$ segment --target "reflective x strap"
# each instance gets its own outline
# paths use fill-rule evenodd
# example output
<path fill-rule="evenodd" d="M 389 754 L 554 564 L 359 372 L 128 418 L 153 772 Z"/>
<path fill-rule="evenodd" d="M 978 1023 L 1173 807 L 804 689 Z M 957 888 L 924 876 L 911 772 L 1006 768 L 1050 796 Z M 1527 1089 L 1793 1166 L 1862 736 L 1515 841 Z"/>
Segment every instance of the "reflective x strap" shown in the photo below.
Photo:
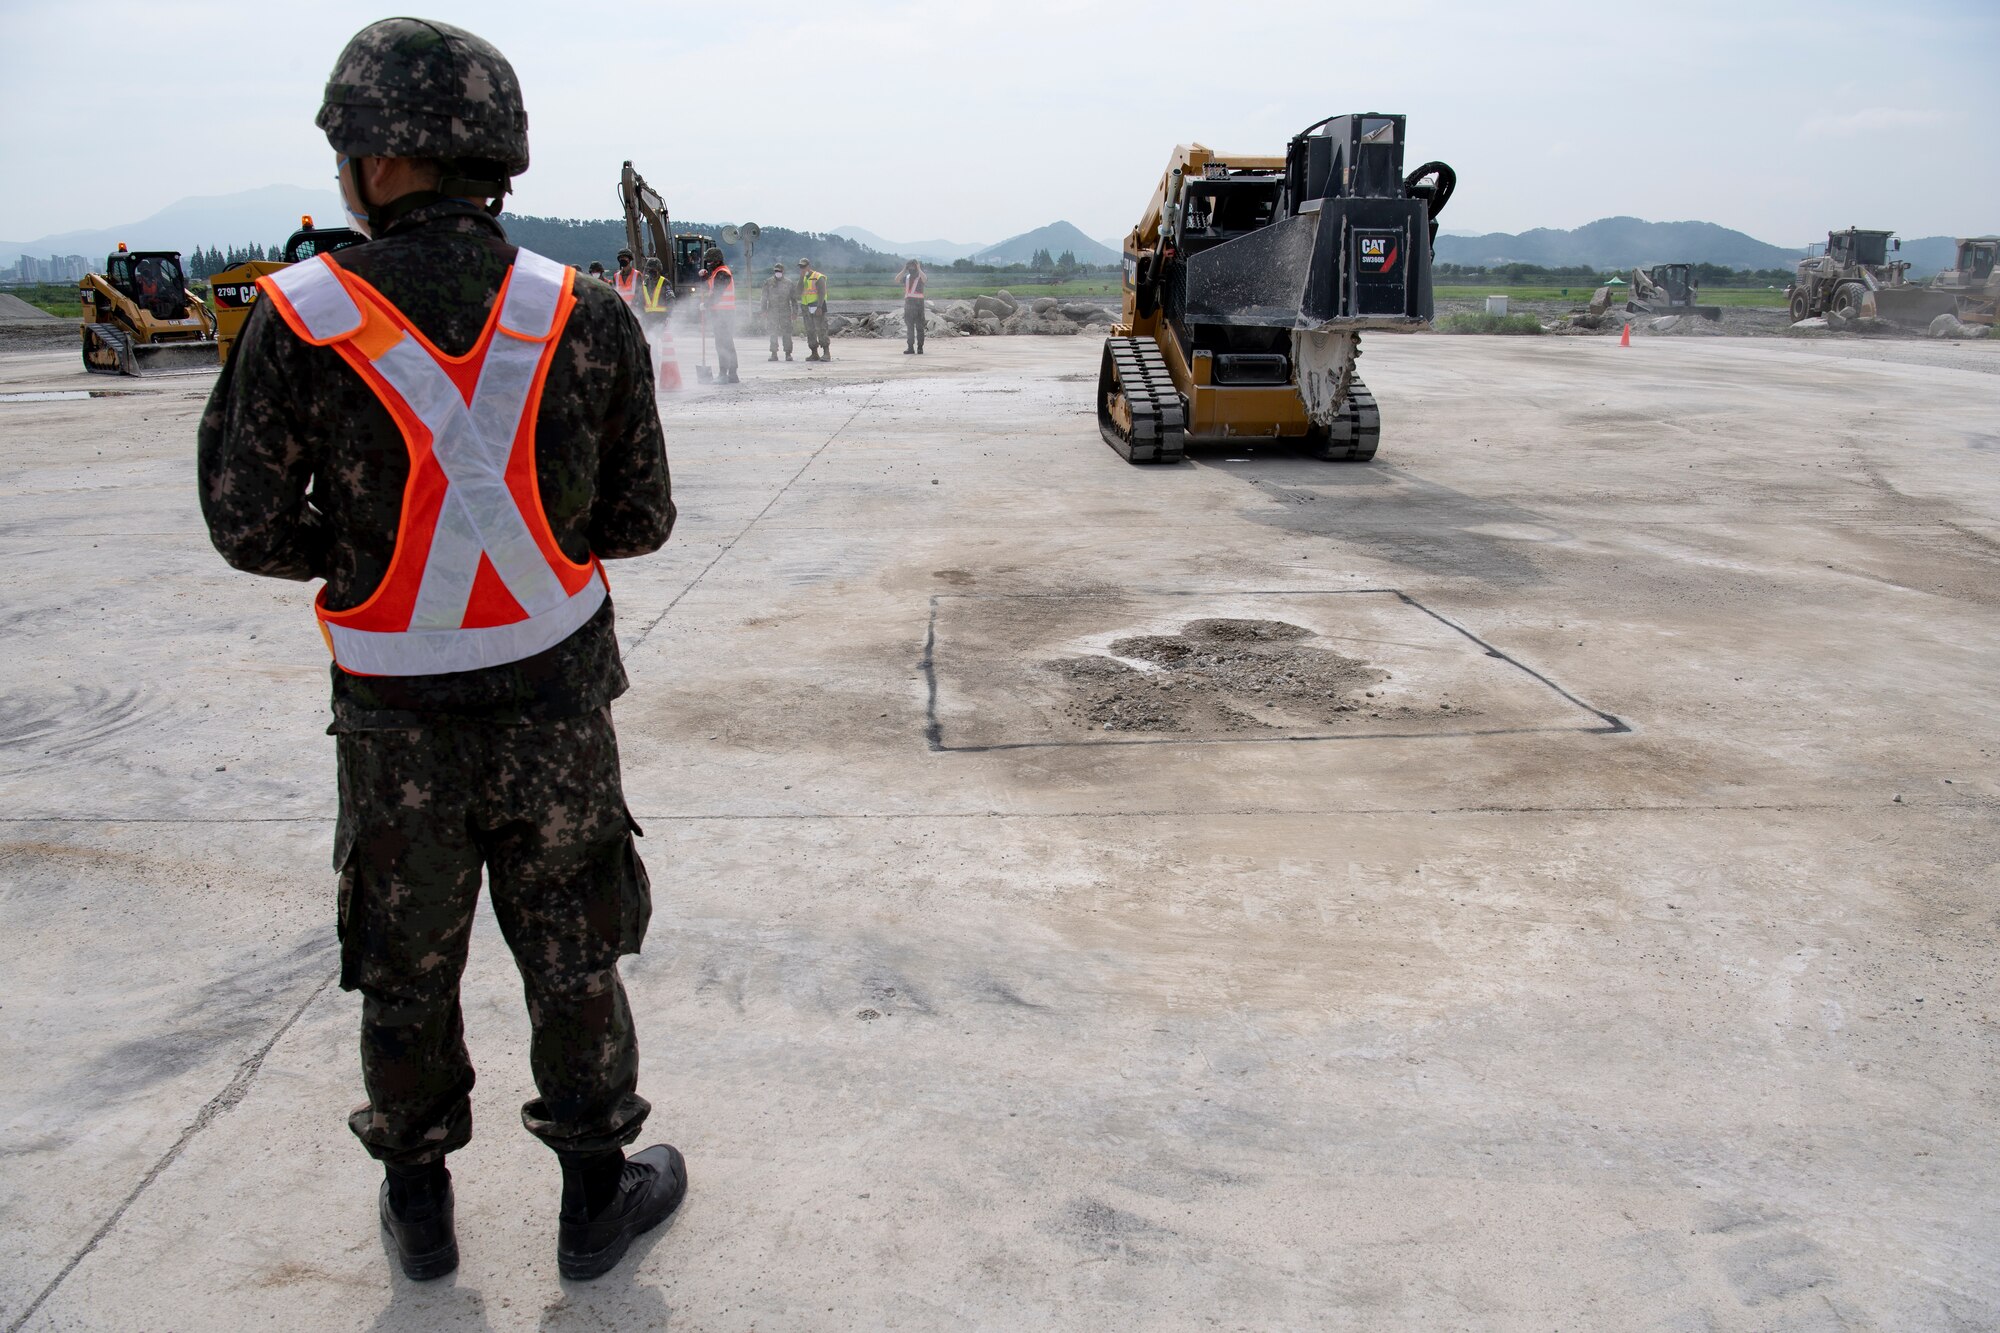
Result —
<path fill-rule="evenodd" d="M 361 327 L 363 316 L 358 304 L 343 284 L 326 256 L 317 256 L 268 275 L 262 280 L 274 286 L 305 327 L 304 336 L 315 345 L 324 345 L 350 335 Z"/>
<path fill-rule="evenodd" d="M 469 407 L 450 378 L 417 341 L 405 333 L 372 364 L 432 433 L 432 451 L 448 483 L 410 622 L 411 630 L 459 628 L 484 553 L 512 596 L 529 616 L 542 614 L 568 598 L 507 485 L 505 473 L 561 295 L 562 267 L 524 250 L 518 257 L 499 320 L 500 334 L 490 344 Z"/>

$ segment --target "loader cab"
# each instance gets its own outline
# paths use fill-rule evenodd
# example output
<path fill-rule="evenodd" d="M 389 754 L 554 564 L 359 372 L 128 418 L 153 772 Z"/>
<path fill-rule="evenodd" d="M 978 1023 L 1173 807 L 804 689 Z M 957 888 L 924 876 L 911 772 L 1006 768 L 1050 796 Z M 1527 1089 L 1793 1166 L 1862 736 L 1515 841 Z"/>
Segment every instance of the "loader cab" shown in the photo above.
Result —
<path fill-rule="evenodd" d="M 318 255 L 334 253 L 366 242 L 368 238 L 356 231 L 346 227 L 315 228 L 311 215 L 301 218 L 301 228 L 290 236 L 283 247 L 282 261 L 287 264 L 297 263 Z"/>
<path fill-rule="evenodd" d="M 682 233 L 673 236 L 672 279 L 678 296 L 701 282 L 703 271 L 703 254 L 716 243 L 707 235 Z"/>
<path fill-rule="evenodd" d="M 1183 205 L 1178 234 L 1183 252 L 1192 253 L 1243 236 L 1269 225 L 1277 218 L 1283 180 L 1281 174 L 1271 171 L 1242 171 L 1188 182 L 1183 193 Z"/>
<path fill-rule="evenodd" d="M 1893 233 L 1886 231 L 1867 231 L 1851 229 L 1828 234 L 1827 254 L 1839 265 L 1882 266 L 1888 262 Z M 1895 248 L 1900 250 L 1900 242 L 1896 241 Z"/>
<path fill-rule="evenodd" d="M 121 249 L 106 258 L 105 276 L 114 288 L 156 319 L 178 319 L 184 316 L 187 303 L 185 279 L 177 252 L 131 252 Z"/>
<path fill-rule="evenodd" d="M 1962 276 L 1961 280 L 1969 285 L 1982 285 L 1991 279 L 1995 271 L 1996 259 L 2000 259 L 2000 238 L 1980 238 L 1960 241 L 1955 268 Z"/>
<path fill-rule="evenodd" d="M 1665 291 L 1669 304 L 1673 306 L 1691 305 L 1696 298 L 1699 285 L 1691 264 L 1685 263 L 1655 265 L 1648 276 Z"/>

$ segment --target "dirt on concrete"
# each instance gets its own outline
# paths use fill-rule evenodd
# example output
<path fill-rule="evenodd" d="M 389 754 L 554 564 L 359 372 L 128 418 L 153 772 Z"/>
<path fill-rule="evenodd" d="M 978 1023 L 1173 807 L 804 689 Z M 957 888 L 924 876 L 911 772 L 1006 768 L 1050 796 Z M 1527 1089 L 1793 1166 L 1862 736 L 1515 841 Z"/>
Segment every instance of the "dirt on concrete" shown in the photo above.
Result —
<path fill-rule="evenodd" d="M 1311 644 L 1313 631 L 1280 620 L 1198 619 L 1186 622 L 1176 634 L 1133 636 L 1112 641 L 1108 654 L 1051 660 L 1043 665 L 1068 683 L 1072 693 L 1065 715 L 1090 730 L 1173 733 L 1219 730 L 1232 732 L 1331 723 L 1355 717 L 1380 718 L 1407 711 L 1379 701 L 1373 688 L 1390 675 L 1362 660 Z"/>

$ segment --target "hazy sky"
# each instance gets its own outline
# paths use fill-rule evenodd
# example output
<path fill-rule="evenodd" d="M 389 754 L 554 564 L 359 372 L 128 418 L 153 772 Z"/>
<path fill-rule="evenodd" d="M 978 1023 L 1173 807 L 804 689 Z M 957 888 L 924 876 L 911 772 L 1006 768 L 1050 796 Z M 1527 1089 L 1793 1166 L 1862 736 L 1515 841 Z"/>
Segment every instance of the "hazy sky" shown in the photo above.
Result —
<path fill-rule="evenodd" d="M 1574 226 L 1604 215 L 1711 220 L 1787 245 L 1844 225 L 1893 227 L 1907 236 L 2000 231 L 2000 158 L 1990 114 L 2000 75 L 2000 4 L 1993 0 L 1733 0 L 1571 3 L 1567 0 L 1313 0 L 1309 3 L 960 0 L 946 5 L 830 0 L 672 6 L 593 0 L 421 0 L 422 13 L 475 30 L 510 55 L 526 88 L 534 163 L 509 207 L 538 215 L 610 217 L 619 162 L 630 156 L 679 217 L 717 222 L 753 220 L 815 231 L 853 223 L 892 239 L 995 240 L 1062 217 L 1103 238 L 1128 229 L 1176 142 L 1275 154 L 1292 132 L 1329 113 L 1394 110 L 1411 116 L 1410 162 L 1442 157 L 1459 171 L 1459 195 L 1441 221 L 1455 232 Z M 15 240 L 136 220 L 177 199 L 271 184 L 327 184 L 333 157 L 312 120 L 332 60 L 370 10 L 286 0 L 0 0 L 0 237 Z"/>

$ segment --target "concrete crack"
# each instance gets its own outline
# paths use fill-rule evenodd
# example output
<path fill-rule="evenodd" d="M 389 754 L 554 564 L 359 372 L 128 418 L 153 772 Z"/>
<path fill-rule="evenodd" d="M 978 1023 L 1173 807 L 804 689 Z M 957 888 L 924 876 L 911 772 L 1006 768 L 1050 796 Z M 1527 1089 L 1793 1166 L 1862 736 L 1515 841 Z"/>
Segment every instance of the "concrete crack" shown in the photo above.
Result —
<path fill-rule="evenodd" d="M 680 592 L 676 594 L 657 616 L 644 627 L 629 645 L 623 645 L 622 652 L 629 653 L 635 651 L 683 598 L 704 580 L 706 576 L 767 514 L 821 455 L 879 396 L 886 384 L 879 382 L 866 400 L 809 455 L 799 469 L 777 490 L 766 504 L 745 524 Z"/>
<path fill-rule="evenodd" d="M 337 973 L 322 979 L 253 1056 L 243 1062 L 228 1084 L 200 1109 L 178 1138 L 137 1183 L 79 1251 L 63 1267 L 15 1320 L 8 1325 L 5 1333 L 17 1333 L 115 1227 L 138 1198 L 172 1165 L 189 1145 L 210 1124 L 242 1101 L 268 1054 L 336 978 Z"/>

